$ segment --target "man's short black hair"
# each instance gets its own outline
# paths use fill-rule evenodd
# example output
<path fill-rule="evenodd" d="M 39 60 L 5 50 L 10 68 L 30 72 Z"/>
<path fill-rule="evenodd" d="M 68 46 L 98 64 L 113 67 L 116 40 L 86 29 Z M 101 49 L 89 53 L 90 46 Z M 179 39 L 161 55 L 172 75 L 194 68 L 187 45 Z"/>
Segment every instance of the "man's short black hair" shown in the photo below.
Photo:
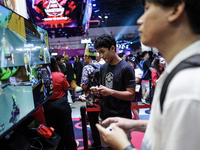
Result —
<path fill-rule="evenodd" d="M 194 33 L 199 34 L 200 34 L 200 14 L 199 16 L 200 12 L 200 0 L 142 0 L 143 5 L 145 5 L 145 2 L 148 2 L 153 3 L 159 5 L 163 7 L 168 7 L 173 6 L 178 3 L 183 2 L 185 2 L 185 10 L 188 17 L 189 22 L 190 26 Z"/>
<path fill-rule="evenodd" d="M 92 60 L 96 60 L 96 56 L 89 56 Z"/>
<path fill-rule="evenodd" d="M 143 59 L 145 56 L 148 52 L 149 51 L 147 51 L 143 51 L 141 55 Z"/>
<path fill-rule="evenodd" d="M 123 52 L 121 53 L 120 53 L 117 55 L 121 58 L 126 54 Z"/>
<path fill-rule="evenodd" d="M 108 48 L 110 51 L 110 49 L 112 45 L 115 46 L 115 52 L 116 50 L 116 40 L 115 39 L 112 35 L 104 34 L 102 35 L 95 40 L 95 47 L 94 45 L 95 49 L 96 49 L 104 47 L 104 48 Z"/>
<path fill-rule="evenodd" d="M 61 55 L 57 55 L 59 56 L 56 56 L 56 61 L 59 61 L 63 58 L 65 57 Z"/>

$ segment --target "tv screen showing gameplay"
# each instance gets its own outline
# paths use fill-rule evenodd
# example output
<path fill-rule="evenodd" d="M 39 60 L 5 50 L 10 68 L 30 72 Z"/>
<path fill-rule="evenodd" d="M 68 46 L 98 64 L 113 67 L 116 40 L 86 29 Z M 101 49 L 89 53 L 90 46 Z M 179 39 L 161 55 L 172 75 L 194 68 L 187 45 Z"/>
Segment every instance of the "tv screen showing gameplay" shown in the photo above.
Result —
<path fill-rule="evenodd" d="M 48 36 L 47 31 L 36 25 L 32 23 L 8 9 L 1 5 L 0 6 L 0 139 L 2 138 L 18 125 L 18 124 L 32 113 L 48 100 L 53 94 L 53 87 L 52 76 L 49 65 L 50 63 L 50 56 L 49 51 Z"/>
<path fill-rule="evenodd" d="M 28 15 L 30 20 L 43 28 L 67 28 L 72 28 L 77 27 L 76 7 L 76 5 L 75 1 L 71 0 L 47 0 L 26 0 Z"/>

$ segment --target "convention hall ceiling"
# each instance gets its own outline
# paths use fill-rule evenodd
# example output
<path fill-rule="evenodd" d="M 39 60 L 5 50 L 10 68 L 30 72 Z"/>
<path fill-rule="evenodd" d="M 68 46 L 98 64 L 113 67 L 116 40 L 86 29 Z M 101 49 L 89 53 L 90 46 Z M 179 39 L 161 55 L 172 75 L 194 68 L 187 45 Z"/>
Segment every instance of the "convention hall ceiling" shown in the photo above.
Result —
<path fill-rule="evenodd" d="M 141 15 L 143 12 L 143 7 L 141 4 L 140 0 L 91 0 L 92 4 L 92 12 L 90 24 L 90 28 L 103 27 L 108 27 L 125 26 L 129 26 L 136 25 L 137 20 Z M 50 37 L 54 34 L 55 37 L 67 37 L 67 38 L 71 36 L 81 36 L 88 33 L 84 31 L 82 27 L 83 16 L 86 8 L 86 4 L 82 2 L 85 0 L 74 0 L 76 3 L 76 10 L 78 27 L 76 28 L 70 28 L 72 29 L 66 28 L 62 29 L 62 33 L 59 29 L 49 30 L 49 35 Z M 66 36 L 65 33 L 69 33 Z"/>

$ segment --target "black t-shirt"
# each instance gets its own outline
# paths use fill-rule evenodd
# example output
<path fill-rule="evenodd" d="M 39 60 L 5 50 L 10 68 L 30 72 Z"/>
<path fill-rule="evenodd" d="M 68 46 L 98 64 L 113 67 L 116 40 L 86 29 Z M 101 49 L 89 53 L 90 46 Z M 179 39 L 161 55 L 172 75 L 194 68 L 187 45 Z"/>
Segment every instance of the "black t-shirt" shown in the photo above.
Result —
<path fill-rule="evenodd" d="M 146 60 L 143 64 L 143 69 L 144 69 L 143 73 L 144 75 L 146 73 L 146 75 L 144 77 L 142 80 L 147 80 L 151 79 L 151 71 L 149 69 L 151 66 L 151 64 L 149 60 Z M 146 71 L 148 70 L 147 74 Z"/>
<path fill-rule="evenodd" d="M 61 71 L 65 76 L 67 72 L 67 71 L 64 65 L 62 64 L 63 65 L 59 64 L 58 65 Z"/>
<path fill-rule="evenodd" d="M 119 91 L 126 91 L 126 88 L 131 88 L 135 87 L 135 75 L 134 71 L 130 65 L 124 60 L 122 60 L 117 64 L 113 66 L 108 63 L 104 64 L 100 69 L 100 84 L 112 89 Z M 119 116 L 120 117 L 131 118 L 131 116 L 132 118 L 130 106 L 131 107 L 131 101 L 121 100 L 112 96 L 103 96 L 101 106 L 100 118 L 105 119 L 109 117 Z"/>
<path fill-rule="evenodd" d="M 67 79 L 67 80 L 69 83 L 69 85 L 71 81 L 74 80 L 74 73 L 73 68 L 71 63 L 67 61 L 64 62 L 66 67 L 67 73 L 66 71 Z"/>

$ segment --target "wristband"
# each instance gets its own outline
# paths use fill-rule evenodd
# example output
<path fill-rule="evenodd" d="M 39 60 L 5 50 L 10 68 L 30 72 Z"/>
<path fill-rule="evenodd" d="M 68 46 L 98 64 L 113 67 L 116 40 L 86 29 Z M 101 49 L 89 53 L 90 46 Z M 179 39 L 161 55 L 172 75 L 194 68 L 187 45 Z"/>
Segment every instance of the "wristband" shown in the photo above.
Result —
<path fill-rule="evenodd" d="M 133 150 L 131 149 L 135 148 L 132 144 L 128 146 L 123 150 Z"/>

